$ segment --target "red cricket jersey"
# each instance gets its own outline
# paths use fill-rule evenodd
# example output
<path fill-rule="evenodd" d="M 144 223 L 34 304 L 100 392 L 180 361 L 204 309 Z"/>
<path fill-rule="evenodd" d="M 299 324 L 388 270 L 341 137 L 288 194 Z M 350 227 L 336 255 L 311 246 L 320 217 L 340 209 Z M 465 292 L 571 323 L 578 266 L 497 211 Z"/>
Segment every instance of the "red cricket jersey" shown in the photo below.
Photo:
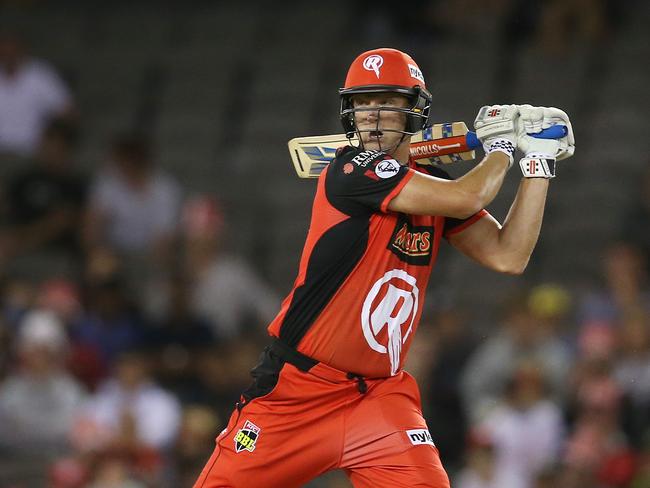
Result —
<path fill-rule="evenodd" d="M 448 179 L 449 175 L 437 167 L 403 166 L 386 153 L 348 148 L 334 160 L 320 176 L 313 205 L 311 223 L 293 289 L 283 302 L 279 313 L 269 326 L 269 332 L 304 354 L 338 369 L 371 378 L 395 375 L 402 368 L 421 315 L 428 280 L 439 249 L 441 238 L 464 229 L 488 213 L 484 210 L 463 221 L 441 216 L 421 216 L 396 213 L 386 208 L 417 170 Z"/>

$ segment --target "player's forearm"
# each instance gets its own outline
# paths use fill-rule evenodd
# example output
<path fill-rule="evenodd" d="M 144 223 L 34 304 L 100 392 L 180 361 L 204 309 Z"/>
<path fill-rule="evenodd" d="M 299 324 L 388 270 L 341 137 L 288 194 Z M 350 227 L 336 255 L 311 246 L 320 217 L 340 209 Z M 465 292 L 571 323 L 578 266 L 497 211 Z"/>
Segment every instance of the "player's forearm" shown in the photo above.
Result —
<path fill-rule="evenodd" d="M 497 151 L 489 154 L 474 168 L 456 181 L 459 187 L 466 193 L 475 197 L 475 202 L 471 211 L 467 216 L 470 216 L 479 211 L 491 203 L 496 196 L 502 185 L 504 178 L 509 166 L 509 160 L 507 155 L 502 152 Z"/>
<path fill-rule="evenodd" d="M 457 180 L 446 180 L 423 174 L 417 171 L 413 173 L 405 186 L 389 204 L 388 209 L 392 211 L 417 215 L 442 215 L 453 218 L 464 219 L 472 216 L 489 204 L 496 195 L 501 185 L 509 164 L 508 156 L 497 151 L 488 156 L 478 165 L 465 175 Z"/>
<path fill-rule="evenodd" d="M 516 274 L 523 272 L 528 263 L 538 239 L 542 223 L 549 180 L 541 178 L 524 178 L 521 182 L 514 201 L 499 233 L 499 253 L 502 267 Z"/>

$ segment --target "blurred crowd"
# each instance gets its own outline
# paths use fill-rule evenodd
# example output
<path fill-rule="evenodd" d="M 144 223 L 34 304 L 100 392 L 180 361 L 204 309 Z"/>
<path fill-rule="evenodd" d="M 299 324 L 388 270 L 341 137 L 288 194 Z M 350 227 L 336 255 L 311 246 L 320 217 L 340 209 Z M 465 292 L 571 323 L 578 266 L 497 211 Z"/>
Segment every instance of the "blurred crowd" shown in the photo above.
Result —
<path fill-rule="evenodd" d="M 504 42 L 510 45 L 531 41 L 540 51 L 555 55 L 562 54 L 570 44 L 597 44 L 610 39 L 618 25 L 624 6 L 613 0 L 413 0 L 408 8 L 396 9 L 393 0 L 355 0 L 355 6 L 357 15 L 369 16 L 371 20 L 364 25 L 365 34 L 381 39 L 393 32 L 406 39 L 434 38 L 448 40 L 450 36 L 480 36 L 490 30 L 499 32 Z"/>
<path fill-rule="evenodd" d="M 20 161 L 0 182 L 0 488 L 53 487 L 133 488 L 190 486 L 214 447 L 214 440 L 250 379 L 249 373 L 266 341 L 265 327 L 279 308 L 280 297 L 242 256 L 233 253 L 225 244 L 229 218 L 217 195 L 194 194 L 156 164 L 155 149 L 146 134 L 132 131 L 110 135 L 106 160 L 89 174 L 80 171 L 76 151 L 82 129 L 73 93 L 52 66 L 29 55 L 19 37 L 0 32 L 0 153 Z M 511 297 L 493 317 L 476 317 L 450 306 L 427 311 L 407 367 L 419 379 L 428 426 L 456 488 L 650 488 L 650 234 L 645 224 L 650 216 L 650 173 L 640 180 L 638 199 L 620 219 L 622 226 L 598 264 L 602 280 L 577 290 L 556 283 L 540 284 Z M 593 40 L 606 34 L 607 2 L 578 0 L 551 3 L 540 35 L 561 45 L 568 32 Z M 334 475 L 313 486 L 349 486 Z M 526 10 L 535 2 L 494 2 Z M 574 20 L 581 5 L 592 14 Z"/>
<path fill-rule="evenodd" d="M 432 316 L 428 328 L 431 339 L 422 344 L 416 370 L 421 375 L 426 416 L 433 436 L 458 488 L 579 488 L 650 487 L 650 319 L 646 267 L 647 257 L 627 243 L 615 243 L 609 248 L 601 263 L 603 279 L 601 286 L 580 290 L 570 290 L 557 284 L 541 284 L 509 298 L 497 318 L 482 326 L 483 334 L 472 333 L 471 316 L 453 309 Z"/>
<path fill-rule="evenodd" d="M 73 96 L 52 66 L 28 56 L 19 37 L 6 33 L 0 36 L 0 152 L 20 161 L 0 184 L 0 487 L 95 487 L 190 486 L 214 446 L 214 439 L 249 380 L 248 371 L 254 365 L 265 338 L 265 327 L 279 307 L 279 297 L 242 257 L 229 253 L 222 242 L 227 219 L 215 195 L 193 194 L 157 166 L 151 141 L 145 134 L 129 131 L 112 136 L 104 163 L 89 175 L 80 170 L 76 156 L 80 127 Z"/>

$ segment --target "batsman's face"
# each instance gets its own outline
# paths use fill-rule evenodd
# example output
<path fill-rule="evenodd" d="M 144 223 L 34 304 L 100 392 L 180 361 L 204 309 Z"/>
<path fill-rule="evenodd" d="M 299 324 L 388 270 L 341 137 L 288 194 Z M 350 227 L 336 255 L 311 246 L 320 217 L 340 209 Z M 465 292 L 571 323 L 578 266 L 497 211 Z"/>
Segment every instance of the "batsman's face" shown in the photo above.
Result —
<path fill-rule="evenodd" d="M 377 93 L 373 94 L 363 94 L 355 95 L 352 99 L 353 109 L 358 110 L 355 114 L 355 121 L 365 149 L 386 150 L 393 148 L 397 148 L 403 135 L 400 131 L 405 129 L 407 114 L 390 110 L 396 108 L 410 108 L 409 100 L 404 96 L 392 93 Z"/>

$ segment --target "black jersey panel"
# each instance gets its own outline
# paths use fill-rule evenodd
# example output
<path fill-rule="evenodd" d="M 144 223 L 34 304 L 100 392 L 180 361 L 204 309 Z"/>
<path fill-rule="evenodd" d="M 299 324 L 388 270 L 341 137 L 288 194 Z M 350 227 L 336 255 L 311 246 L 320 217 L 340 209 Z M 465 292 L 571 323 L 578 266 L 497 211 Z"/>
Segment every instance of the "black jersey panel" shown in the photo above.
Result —
<path fill-rule="evenodd" d="M 340 155 L 329 165 L 325 187 L 328 200 L 334 207 L 347 214 L 359 216 L 380 211 L 382 202 L 399 184 L 408 173 L 408 167 L 401 165 L 389 155 L 383 152 L 355 148 Z"/>
<path fill-rule="evenodd" d="M 295 289 L 292 300 L 280 329 L 280 339 L 292 347 L 296 347 L 305 334 L 358 263 L 366 251 L 369 231 L 369 216 L 365 217 L 352 217 L 337 224 L 323 234 L 314 247 L 308 262 L 304 283 Z"/>

